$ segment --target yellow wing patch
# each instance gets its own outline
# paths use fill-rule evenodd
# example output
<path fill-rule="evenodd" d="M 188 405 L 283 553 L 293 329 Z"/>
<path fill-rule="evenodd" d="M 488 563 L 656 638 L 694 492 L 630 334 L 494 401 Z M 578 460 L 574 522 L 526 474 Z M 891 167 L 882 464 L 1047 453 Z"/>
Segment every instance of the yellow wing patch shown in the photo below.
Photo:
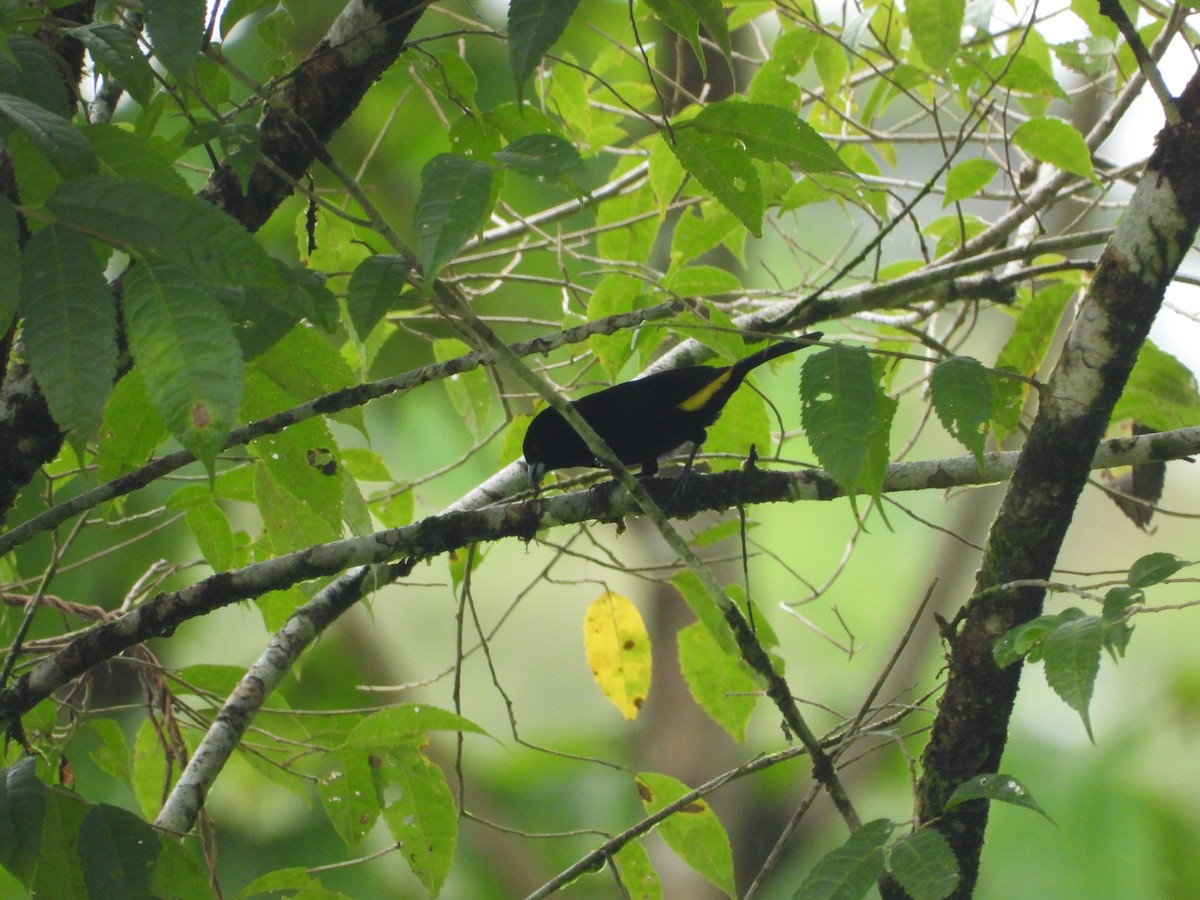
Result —
<path fill-rule="evenodd" d="M 729 380 L 732 374 L 732 367 L 728 367 L 704 387 L 680 403 L 677 408 L 686 411 L 695 411 L 703 408 L 717 391 Z"/>

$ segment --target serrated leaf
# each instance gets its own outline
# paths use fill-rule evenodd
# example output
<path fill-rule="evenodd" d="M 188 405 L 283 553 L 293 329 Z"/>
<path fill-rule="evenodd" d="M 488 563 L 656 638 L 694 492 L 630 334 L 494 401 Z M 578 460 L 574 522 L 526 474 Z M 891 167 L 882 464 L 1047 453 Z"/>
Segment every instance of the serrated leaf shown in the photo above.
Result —
<path fill-rule="evenodd" d="M 739 743 L 745 739 L 746 726 L 757 704 L 756 692 L 760 691 L 759 681 L 747 670 L 739 655 L 726 652 L 707 628 L 701 622 L 695 622 L 679 631 L 677 638 L 680 669 L 693 698 L 709 716 Z"/>
<path fill-rule="evenodd" d="M 1007 803 L 1032 810 L 1046 817 L 1050 818 L 1034 799 L 1030 793 L 1019 780 L 1009 775 L 997 773 L 978 775 L 959 785 L 946 803 L 945 809 L 949 810 L 964 802 L 980 799 Z"/>
<path fill-rule="evenodd" d="M 606 591 L 588 606 L 584 622 L 584 638 L 586 654 L 593 677 L 605 695 L 629 721 L 635 719 L 648 694 L 651 677 L 651 657 L 650 638 L 636 606 L 625 596 Z"/>
<path fill-rule="evenodd" d="M 572 172 L 582 172 L 583 161 L 576 147 L 560 136 L 542 133 L 526 135 L 515 140 L 492 155 L 495 160 L 527 176 L 541 180 L 555 181 Z"/>
<path fill-rule="evenodd" d="M 7 40 L 0 47 L 0 92 L 20 97 L 64 119 L 70 119 L 74 110 L 74 102 L 68 91 L 62 68 L 63 58 L 42 42 L 27 34 L 12 34 L 10 28 L 6 28 Z M 23 189 L 21 200 L 28 202 Z"/>
<path fill-rule="evenodd" d="M 695 128 L 676 128 L 675 140 L 669 145 L 682 166 L 719 202 L 739 219 L 755 237 L 761 237 L 761 225 L 764 209 L 762 189 L 758 173 L 749 157 L 730 136 L 705 132 Z"/>
<path fill-rule="evenodd" d="M 509 61 L 518 87 L 518 100 L 522 97 L 524 84 L 540 63 L 544 55 L 563 33 L 578 4 L 578 0 L 512 0 L 508 9 Z"/>
<path fill-rule="evenodd" d="M 146 26 L 156 56 L 176 79 L 181 79 L 189 73 L 196 63 L 204 42 L 206 7 L 204 0 L 144 0 L 142 7 Z"/>
<path fill-rule="evenodd" d="M 931 376 L 931 400 L 937 416 L 947 431 L 974 455 L 981 469 L 988 424 L 993 414 L 991 380 L 987 369 L 977 359 L 957 356 L 943 360 L 936 365 Z"/>
<path fill-rule="evenodd" d="M 1162 583 L 1190 563 L 1173 554 L 1166 552 L 1155 552 L 1139 558 L 1130 568 L 1127 581 L 1131 588 L 1143 588 Z"/>
<path fill-rule="evenodd" d="M 371 830 L 381 811 L 375 779 L 370 759 L 365 752 L 340 750 L 331 754 L 330 768 L 317 784 L 317 790 L 324 810 L 335 830 L 348 849 L 354 849 Z"/>
<path fill-rule="evenodd" d="M 117 316 L 113 298 L 103 274 L 103 268 L 85 237 L 73 230 L 56 224 L 40 229 L 27 241 L 23 255 L 21 292 L 26 350 L 32 371 L 45 394 L 55 421 L 65 430 L 74 431 L 80 440 L 88 440 L 99 421 L 117 371 Z"/>
<path fill-rule="evenodd" d="M 725 830 L 707 803 L 697 798 L 660 823 L 658 829 L 665 842 L 688 865 L 732 898 L 736 896 L 731 848 Z M 667 775 L 643 772 L 636 776 L 637 791 L 647 812 L 652 813 L 679 799 L 690 791 L 687 785 Z"/>
<path fill-rule="evenodd" d="M 439 154 L 425 164 L 421 173 L 421 187 L 416 206 L 414 225 L 416 233 L 416 250 L 427 286 L 442 267 L 483 224 L 491 202 L 492 172 L 488 166 L 451 154 Z"/>
<path fill-rule="evenodd" d="M 453 797 L 441 769 L 424 756 L 413 743 L 392 748 L 385 765 L 385 774 L 388 781 L 399 788 L 397 799 L 383 810 L 383 818 L 402 855 L 414 873 L 430 893 L 436 897 L 442 888 L 453 858 L 457 837 L 458 816 Z"/>
<path fill-rule="evenodd" d="M 171 156 L 174 148 L 161 139 L 148 138 L 110 123 L 86 125 L 82 130 L 98 157 L 100 175 L 128 179 L 136 183 L 149 183 L 173 195 L 190 200 L 194 200 L 194 191 L 179 173 Z"/>
<path fill-rule="evenodd" d="M 938 831 L 932 828 L 925 828 L 900 838 L 891 846 L 888 858 L 888 869 L 896 878 L 912 900 L 942 900 L 950 895 L 957 888 L 960 878 L 957 860 L 945 837 Z"/>
<path fill-rule="evenodd" d="M 28 887 L 32 882 L 41 851 L 42 826 L 47 804 L 47 790 L 36 774 L 37 757 L 29 756 L 0 771 L 0 864 Z"/>
<path fill-rule="evenodd" d="M 187 272 L 172 265 L 146 260 L 131 269 L 125 281 L 123 300 L 130 349 L 146 385 L 148 395 L 172 434 L 211 469 L 236 420 L 243 387 L 241 350 L 224 310 L 208 291 L 197 285 Z"/>
<path fill-rule="evenodd" d="M 952 167 L 947 175 L 943 203 L 943 208 L 973 196 L 990 182 L 998 170 L 997 164 L 988 159 L 968 159 Z"/>
<path fill-rule="evenodd" d="M 1200 422 L 1200 394 L 1194 373 L 1177 359 L 1147 340 L 1140 349 L 1137 360 L 1123 391 L 1113 411 L 1111 422 L 1133 419 L 1155 430 L 1164 431 L 1188 427 Z"/>
<path fill-rule="evenodd" d="M 1091 158 L 1091 154 L 1080 132 L 1071 124 L 1061 119 L 1050 117 L 1038 117 L 1023 122 L 1012 132 L 1011 139 L 1014 144 L 1040 161 L 1048 163 L 1066 171 L 1095 181 L 1096 177 Z"/>
<path fill-rule="evenodd" d="M 849 837 L 844 844 L 824 855 L 813 868 L 793 896 L 794 900 L 856 900 L 866 895 L 884 871 L 885 861 L 883 848 L 895 827 L 891 820 L 879 819 L 864 824 Z"/>
<path fill-rule="evenodd" d="M 768 104 L 731 101 L 715 102 L 705 107 L 687 124 L 704 132 L 726 137 L 734 147 L 754 158 L 769 162 L 781 162 L 809 173 L 834 171 L 847 173 L 851 171 L 828 143 L 809 125 L 790 110 Z"/>
<path fill-rule="evenodd" d="M 56 216 L 94 236 L 146 258 L 154 256 L 187 270 L 211 288 L 224 289 L 237 286 L 282 290 L 285 286 L 276 263 L 240 224 L 208 202 L 193 196 L 182 197 L 156 186 L 130 178 L 95 176 L 64 181 L 46 203 Z"/>
<path fill-rule="evenodd" d="M 707 75 L 707 61 L 701 39 L 701 25 L 706 37 L 710 37 L 726 58 L 727 62 L 731 60 L 731 41 L 728 24 L 719 0 L 647 0 L 646 4 L 662 22 L 665 26 L 688 42 L 695 56 L 703 77 Z"/>
<path fill-rule="evenodd" d="M 94 153 L 85 136 L 69 120 L 34 103 L 21 97 L 6 93 L 0 93 L 0 123 L 14 125 L 27 135 L 32 143 L 46 158 L 58 173 L 67 178 L 96 172 L 98 164 Z"/>
<path fill-rule="evenodd" d="M 1042 649 L 1047 683 L 1065 703 L 1080 714 L 1090 739 L 1094 742 L 1089 715 L 1090 702 L 1099 668 L 1100 654 L 1103 644 L 1103 622 L 1099 617 L 1080 615 L 1063 620 L 1042 639 Z"/>
<path fill-rule="evenodd" d="M 90 809 L 84 819 L 79 832 L 78 854 L 90 900 L 148 900 L 154 896 L 153 877 L 160 850 L 160 837 L 144 820 L 122 809 L 104 804 L 98 804 Z"/>
<path fill-rule="evenodd" d="M 959 48 L 966 4 L 965 0 L 907 0 L 906 8 L 911 36 L 925 63 L 934 71 L 943 71 L 956 56 Z"/>
<path fill-rule="evenodd" d="M 892 408 L 883 402 L 884 397 L 876 382 L 869 354 L 864 347 L 837 346 L 807 357 L 803 363 L 800 387 L 802 425 L 818 460 L 838 485 L 852 497 L 860 488 L 881 482 L 882 470 L 878 464 L 878 441 L 889 431 Z"/>
<path fill-rule="evenodd" d="M 403 306 L 398 301 L 400 294 L 407 285 L 411 266 L 405 258 L 399 255 L 377 254 L 368 257 L 361 262 L 352 274 L 348 285 L 346 303 L 351 322 L 360 341 L 365 341 L 372 330 L 389 310 Z"/>
<path fill-rule="evenodd" d="M 121 26 L 111 23 L 98 22 L 70 29 L 64 32 L 79 40 L 89 51 L 101 71 L 115 79 L 139 105 L 145 107 L 149 102 L 155 87 L 153 69 L 142 53 L 135 36 Z"/>

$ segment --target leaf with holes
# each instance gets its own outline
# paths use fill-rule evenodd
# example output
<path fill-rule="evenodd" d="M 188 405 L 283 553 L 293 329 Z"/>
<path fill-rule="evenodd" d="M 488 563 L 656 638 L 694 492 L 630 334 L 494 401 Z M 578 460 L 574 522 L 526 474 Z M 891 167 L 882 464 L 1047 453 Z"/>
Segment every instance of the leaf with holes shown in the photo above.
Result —
<path fill-rule="evenodd" d="M 949 433 L 971 452 L 981 470 L 988 424 L 993 414 L 991 377 L 983 364 L 973 358 L 957 356 L 938 362 L 931 376 L 931 400 L 938 418 Z"/>

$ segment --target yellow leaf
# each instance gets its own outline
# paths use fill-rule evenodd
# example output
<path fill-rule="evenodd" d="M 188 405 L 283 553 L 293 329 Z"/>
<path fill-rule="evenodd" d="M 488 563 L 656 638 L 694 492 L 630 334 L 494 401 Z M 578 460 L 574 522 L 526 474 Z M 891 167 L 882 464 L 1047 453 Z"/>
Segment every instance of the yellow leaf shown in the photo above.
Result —
<path fill-rule="evenodd" d="M 600 688 L 629 721 L 635 719 L 648 694 L 651 674 L 651 653 L 649 636 L 642 619 L 635 606 L 627 597 L 607 591 L 589 605 L 584 624 L 585 649 L 592 673 Z"/>

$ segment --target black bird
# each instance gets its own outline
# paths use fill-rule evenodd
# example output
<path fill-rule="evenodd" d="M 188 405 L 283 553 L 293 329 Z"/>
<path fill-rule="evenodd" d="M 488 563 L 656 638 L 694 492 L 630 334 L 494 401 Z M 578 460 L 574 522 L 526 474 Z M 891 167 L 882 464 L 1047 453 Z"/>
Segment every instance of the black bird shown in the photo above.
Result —
<path fill-rule="evenodd" d="M 775 358 L 807 348 L 822 337 L 822 332 L 814 332 L 760 350 L 731 365 L 716 367 L 700 365 L 667 370 L 607 388 L 573 402 L 573 406 L 605 442 L 621 462 L 627 466 L 640 465 L 640 476 L 649 477 L 658 473 L 658 458 L 690 441 L 694 445 L 680 479 L 688 477 L 696 452 L 706 437 L 706 429 L 716 421 L 726 403 L 751 370 Z M 531 488 L 536 492 L 546 471 L 561 468 L 598 466 L 598 461 L 582 439 L 556 410 L 547 407 L 532 420 L 525 437 L 523 448 Z"/>

